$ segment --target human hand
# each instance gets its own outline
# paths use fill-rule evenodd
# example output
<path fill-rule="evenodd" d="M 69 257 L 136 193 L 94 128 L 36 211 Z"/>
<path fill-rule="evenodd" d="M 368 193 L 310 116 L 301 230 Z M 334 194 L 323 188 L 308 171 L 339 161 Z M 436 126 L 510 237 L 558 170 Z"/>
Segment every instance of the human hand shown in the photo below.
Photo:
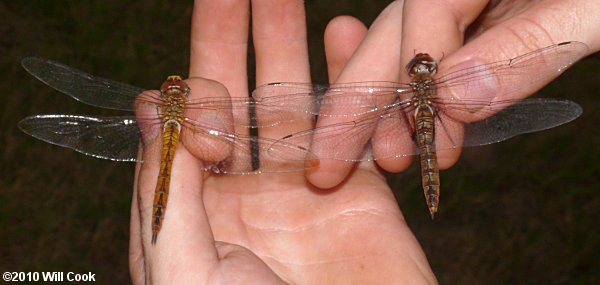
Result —
<path fill-rule="evenodd" d="M 202 164 L 181 145 L 176 151 L 173 167 L 167 213 L 157 243 L 151 246 L 150 220 L 158 166 L 148 163 L 137 165 L 132 210 L 130 252 L 130 267 L 133 283 L 212 283 L 233 284 L 306 283 L 310 284 L 359 283 L 435 283 L 435 279 L 423 253 L 405 222 L 385 179 L 372 164 L 357 169 L 338 187 L 324 192 L 310 185 L 302 173 L 247 175 L 215 175 L 202 171 Z M 249 2 L 244 0 L 233 1 L 199 0 L 195 3 L 192 27 L 190 78 L 187 82 L 191 89 L 190 97 L 201 97 L 207 78 L 223 83 L 234 97 L 247 97 L 246 63 L 249 14 Z M 310 82 L 303 1 L 295 0 L 252 1 L 253 40 L 256 53 L 257 85 L 280 81 Z M 328 49 L 329 75 L 333 78 L 343 78 L 338 75 L 367 31 L 360 26 L 348 37 L 341 38 L 335 50 Z M 260 136 L 276 138 L 288 133 L 288 129 L 277 127 L 261 130 Z"/>
<path fill-rule="evenodd" d="M 589 46 L 588 54 L 600 49 L 599 25 L 600 2 L 594 1 L 494 1 L 486 8 L 487 1 L 459 0 L 432 1 L 428 0 L 417 1 L 405 0 L 391 3 L 371 27 L 367 36 L 350 59 L 337 78 L 336 83 L 360 81 L 391 81 L 409 82 L 410 78 L 402 68 L 417 53 L 426 52 L 441 61 L 437 75 L 443 75 L 474 63 L 489 63 L 508 59 L 547 46 L 566 41 L 581 41 Z M 351 162 L 327 160 L 321 160 L 319 168 L 308 173 L 307 178 L 314 185 L 324 188 L 333 187 L 342 182 L 355 165 Z M 332 20 L 326 31 L 326 50 L 331 51 L 336 49 L 340 38 L 362 33 L 362 24 L 354 18 L 343 16 Z M 540 89 L 553 78 L 548 78 L 533 83 L 529 82 L 530 78 L 522 77 L 515 84 L 526 86 L 520 90 L 495 99 L 521 99 Z M 376 160 L 378 165 L 389 172 L 399 172 L 407 168 L 411 162 L 410 156 Z M 460 148 L 436 152 L 440 169 L 447 169 L 456 162 L 460 153 Z M 318 127 L 339 122 L 338 118 L 320 117 Z M 391 145 L 387 142 L 386 148 L 395 148 L 394 153 L 403 153 L 402 148 L 414 147 L 410 144 Z M 398 138 L 397 142 L 413 140 L 404 133 L 407 138 Z M 378 147 L 375 139 L 374 150 Z"/>

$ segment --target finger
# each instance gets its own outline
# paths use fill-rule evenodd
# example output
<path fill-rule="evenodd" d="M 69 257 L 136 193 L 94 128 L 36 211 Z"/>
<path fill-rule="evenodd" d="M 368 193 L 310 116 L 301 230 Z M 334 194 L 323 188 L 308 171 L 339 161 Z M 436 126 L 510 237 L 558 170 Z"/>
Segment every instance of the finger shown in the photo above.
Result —
<path fill-rule="evenodd" d="M 401 59 L 404 64 L 408 63 L 415 55 L 415 53 L 428 53 L 435 59 L 440 60 L 446 55 L 450 54 L 462 46 L 464 41 L 464 33 L 467 28 L 477 17 L 486 5 L 488 1 L 472 0 L 423 0 L 419 1 L 411 0 L 406 0 L 403 25 L 403 41 Z M 409 82 L 410 78 L 407 73 L 403 70 L 400 78 L 402 82 Z M 423 21 L 424 18 L 429 21 Z"/>
<path fill-rule="evenodd" d="M 234 134 L 233 117 L 232 111 L 224 106 L 219 106 L 212 109 L 208 103 L 205 108 L 197 108 L 197 103 L 196 106 L 191 106 L 184 111 L 185 120 L 182 123 L 182 129 L 180 135 L 180 140 L 188 151 L 195 157 L 204 162 L 205 167 L 212 163 L 223 161 L 233 155 L 233 146 L 229 140 L 224 139 L 223 135 L 215 135 L 219 133 L 224 134 Z M 225 87 L 219 82 L 202 78 L 192 78 L 185 81 L 189 86 L 190 90 L 190 97 L 200 97 L 204 96 L 216 102 L 229 102 L 230 96 Z"/>
<path fill-rule="evenodd" d="M 401 43 L 402 11 L 402 1 L 396 1 L 389 5 L 379 16 L 369 29 L 368 33 L 337 78 L 336 83 L 370 81 L 397 81 L 400 72 L 399 63 Z M 311 183 L 318 187 L 329 188 L 339 184 L 351 170 L 355 163 L 344 161 L 321 159 L 319 167 L 307 173 L 307 177 Z M 341 140 L 335 144 L 336 152 L 358 155 L 367 144 L 372 134 L 367 133 L 354 136 L 347 140 Z M 313 137 L 312 151 L 319 157 L 327 157 L 327 151 L 331 151 L 331 146 L 321 142 L 332 141 L 331 138 L 321 138 L 320 135 L 327 136 L 326 133 L 318 134 Z M 350 116 L 334 117 L 320 116 L 316 127 L 321 127 L 337 123 L 350 122 L 361 118 L 358 116 Z M 346 110 L 341 110 L 341 113 L 353 113 L 352 105 Z M 350 157 L 347 159 L 357 159 L 361 157 Z M 328 58 L 336 56 L 327 54 Z M 333 103 L 331 108 L 336 108 Z"/>
<path fill-rule="evenodd" d="M 210 267 L 218 261 L 218 255 L 214 246 L 214 240 L 202 200 L 202 192 L 197 190 L 202 188 L 202 164 L 198 163 L 198 159 L 189 153 L 181 143 L 175 152 L 169 185 L 169 194 L 164 207 L 162 227 L 157 237 L 155 245 L 151 243 L 152 235 L 151 227 L 154 195 L 160 166 L 156 161 L 145 154 L 139 178 L 138 188 L 142 219 L 142 232 L 144 243 L 144 252 L 146 279 L 158 283 L 168 283 L 172 282 L 180 284 L 190 280 L 204 280 L 208 274 Z M 194 268 L 191 272 L 188 268 Z"/>
<path fill-rule="evenodd" d="M 503 78 L 510 78 L 512 84 L 523 87 L 516 92 L 502 93 L 501 88 L 494 100 L 522 99 L 536 91 L 556 77 L 565 70 L 565 66 L 588 54 L 600 49 L 600 31 L 596 28 L 600 23 L 600 18 L 597 17 L 600 7 L 597 3 L 582 1 L 541 1 L 517 15 L 490 28 L 480 34 L 466 45 L 448 57 L 441 69 L 441 72 L 450 72 L 480 64 L 507 60 L 551 45 L 569 41 L 579 41 L 587 45 L 589 49 L 585 49 L 580 45 L 572 45 L 576 48 L 566 48 L 564 53 L 553 52 L 546 56 L 533 61 L 527 67 L 519 69 L 519 76 L 496 78 L 490 81 L 499 81 L 500 85 L 504 82 Z M 527 72 L 537 75 L 527 76 Z"/>
<path fill-rule="evenodd" d="M 326 57 L 329 79 L 330 83 L 335 82 L 346 65 L 360 44 L 367 34 L 367 27 L 359 20 L 350 16 L 340 16 L 331 20 L 326 27 L 324 35 Z M 332 182 L 327 182 L 330 175 L 325 168 L 316 167 L 318 168 L 308 170 L 307 176 L 314 185 L 324 188 L 328 188 L 338 183 L 336 181 Z M 332 165 L 338 162 L 332 161 Z M 342 165 L 347 163 L 340 162 Z M 325 180 L 324 184 L 321 182 Z"/>
<path fill-rule="evenodd" d="M 142 241 L 141 218 L 138 197 L 138 184 L 139 174 L 141 167 L 140 163 L 136 163 L 134 182 L 130 221 L 129 259 L 129 268 L 132 281 L 132 284 L 144 284 L 145 279 L 143 250 Z"/>
<path fill-rule="evenodd" d="M 162 226 L 155 245 L 151 245 L 151 218 L 153 213 L 154 193 L 159 172 L 163 172 L 165 165 L 159 165 L 157 156 L 160 152 L 162 143 L 160 139 L 147 145 L 141 170 L 138 184 L 142 222 L 142 233 L 144 244 L 145 271 L 149 274 L 146 279 L 162 283 L 184 283 L 190 280 L 204 280 L 210 267 L 219 259 L 214 244 L 214 240 L 202 199 L 203 165 L 199 160 L 186 149 L 185 141 L 188 136 L 184 130 L 182 137 L 183 143 L 179 143 L 174 153 L 171 174 L 165 184 L 169 189 L 169 196 L 163 195 L 164 207 Z M 247 83 L 245 66 L 247 49 L 248 1 L 218 1 L 200 0 L 195 2 L 192 23 L 190 76 L 210 78 L 223 83 L 238 96 L 247 96 Z M 204 86 L 191 79 L 188 83 L 191 89 L 190 98 L 204 95 Z M 199 145 L 189 144 L 193 153 Z M 186 280 L 173 280 L 182 277 Z M 185 268 L 177 264 L 186 264 Z M 189 271 L 190 267 L 198 270 Z"/>
<path fill-rule="evenodd" d="M 542 46 L 567 41 L 578 41 L 586 43 L 592 51 L 600 49 L 600 32 L 597 28 L 600 21 L 596 14 L 600 9 L 600 3 L 596 1 L 573 1 L 548 0 L 544 1 L 524 1 L 516 3 L 499 2 L 491 9 L 486 10 L 485 17 L 479 18 L 474 30 L 470 28 L 469 36 L 479 36 L 485 31 L 493 29 L 495 34 L 504 37 L 496 38 L 486 35 L 486 39 L 492 39 L 501 44 L 505 37 L 512 33 L 511 37 L 519 38 L 524 42 L 520 44 L 533 44 L 536 40 L 541 41 L 538 46 Z M 513 30 L 501 31 L 505 27 Z"/>
<path fill-rule="evenodd" d="M 252 0 L 252 32 L 256 62 L 256 86 L 274 82 L 295 82 L 310 83 L 310 78 L 304 1 L 300 0 Z M 292 121 L 267 128 L 263 128 L 259 131 L 261 137 L 276 139 L 310 128 L 312 119 L 304 114 L 297 114 L 291 112 L 284 116 Z M 262 117 L 269 117 L 262 113 L 267 110 L 258 109 L 257 114 L 258 120 Z M 286 94 L 271 94 L 268 96 L 286 96 Z M 309 104 L 307 98 L 297 100 L 304 100 L 305 104 Z M 289 104 L 302 104 L 300 101 Z"/>
<path fill-rule="evenodd" d="M 306 36 L 306 26 L 304 6 L 304 2 L 299 0 L 252 0 L 252 29 L 256 60 L 256 74 L 257 86 L 274 81 L 281 82 L 299 81 L 304 82 L 310 80 L 307 43 Z M 286 15 L 281 18 L 273 15 Z"/>
<path fill-rule="evenodd" d="M 404 15 L 403 38 L 401 61 L 406 64 L 418 53 L 427 53 L 439 62 L 444 57 L 452 53 L 463 45 L 465 31 L 469 24 L 473 22 L 485 6 L 488 1 L 470 0 L 426 0 L 420 1 L 406 0 Z M 438 151 L 437 156 L 440 169 L 446 169 L 456 162 L 460 154 L 460 149 Z M 451 128 L 440 128 L 440 122 L 436 122 L 436 132 L 452 130 L 451 138 L 462 139 L 462 128 L 456 125 Z M 438 135 L 435 140 L 437 145 L 449 145 L 453 143 L 448 140 L 448 136 Z M 410 78 L 407 72 L 402 71 L 400 78 L 401 82 L 409 82 Z M 424 22 L 423 17 L 430 20 Z M 446 63 L 445 59 L 441 62 Z M 382 167 L 386 168 L 384 163 Z"/>
<path fill-rule="evenodd" d="M 582 41 L 598 47 L 598 29 L 590 28 L 600 26 L 600 21 L 597 16 L 600 11 L 600 5 L 594 4 L 584 1 L 540 1 L 519 13 L 480 34 L 465 46 L 447 57 L 440 69 L 440 75 L 482 64 L 503 61 L 507 63 L 509 59 L 525 54 L 550 45 L 565 41 L 574 40 Z M 492 76 L 482 79 L 471 85 L 467 93 L 463 85 L 446 92 L 460 99 L 476 99 L 486 93 L 493 94 L 487 100 L 494 101 L 522 99 L 538 90 L 560 74 L 569 65 L 590 52 L 583 45 L 575 43 L 551 48 L 545 54 L 537 53 L 512 61 L 510 70 L 499 71 Z M 484 109 L 479 117 L 476 112 L 473 116 L 480 119 L 493 114 Z M 502 6 L 496 9 L 503 10 Z"/>
<path fill-rule="evenodd" d="M 137 198 L 134 203 L 134 207 L 140 210 L 131 214 L 135 219 L 139 215 L 141 222 L 139 228 L 132 224 L 132 233 L 140 236 L 143 243 L 143 271 L 136 265 L 136 273 L 145 272 L 146 277 L 154 281 L 175 276 L 179 278 L 190 278 L 190 274 L 197 279 L 205 277 L 211 265 L 217 261 L 218 257 L 214 244 L 214 240 L 202 199 L 202 187 L 205 164 L 202 162 L 223 159 L 215 156 L 223 153 L 210 151 L 210 148 L 226 149 L 222 141 L 215 141 L 213 137 L 206 136 L 206 130 L 194 128 L 189 119 L 184 119 L 181 124 L 182 128 L 180 132 L 171 133 L 166 136 L 162 136 L 163 125 L 154 120 L 138 120 L 143 139 L 143 156 L 136 182 Z M 199 78 L 186 80 L 193 95 L 194 90 L 201 90 L 215 97 L 230 98 L 225 89 L 217 82 Z M 149 118 L 148 112 L 156 112 L 156 107 L 147 102 L 136 102 L 136 114 L 142 118 Z M 213 110 L 207 110 L 206 114 L 189 114 L 195 109 L 185 110 L 185 115 L 196 118 L 199 123 L 208 117 L 214 118 Z M 204 269 L 191 272 L 185 267 L 177 266 L 177 263 Z M 138 245 L 134 244 L 136 237 L 132 236 L 132 248 L 137 249 Z M 131 257 L 135 262 L 138 257 L 138 253 Z M 221 117 L 225 125 L 228 118 Z"/>
<path fill-rule="evenodd" d="M 225 85 L 232 97 L 247 97 L 247 72 L 246 68 L 247 58 L 247 49 L 249 14 L 249 0 L 230 0 L 226 1 L 214 0 L 199 0 L 194 3 L 192 20 L 190 70 L 190 77 L 203 77 L 217 81 Z"/>
<path fill-rule="evenodd" d="M 329 79 L 330 83 L 336 82 L 339 75 L 346 65 L 366 35 L 367 33 L 367 29 L 361 21 L 351 16 L 340 16 L 331 20 L 326 27 L 324 35 L 327 66 Z"/>

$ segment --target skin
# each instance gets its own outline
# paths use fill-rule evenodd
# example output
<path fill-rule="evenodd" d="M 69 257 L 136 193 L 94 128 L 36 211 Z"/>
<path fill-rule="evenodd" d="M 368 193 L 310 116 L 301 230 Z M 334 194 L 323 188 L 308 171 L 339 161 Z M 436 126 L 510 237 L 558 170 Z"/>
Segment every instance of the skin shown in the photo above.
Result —
<path fill-rule="evenodd" d="M 408 227 L 384 178 L 373 162 L 364 162 L 355 167 L 349 163 L 322 161 L 319 169 L 305 173 L 245 175 L 212 175 L 202 170 L 202 163 L 193 144 L 187 144 L 183 143 L 176 153 L 171 180 L 171 192 L 165 222 L 156 245 L 150 246 L 150 218 L 158 165 L 147 162 L 137 166 L 131 217 L 130 270 L 133 284 L 214 284 L 381 284 L 393 281 L 400 284 L 433 284 L 437 282 L 418 243 Z M 600 6 L 592 1 L 546 1 L 499 7 L 480 15 L 485 2 L 461 0 L 392 2 L 367 31 L 364 25 L 352 17 L 344 16 L 333 19 L 326 29 L 325 38 L 329 77 L 333 83 L 374 80 L 407 81 L 402 67 L 416 52 L 429 52 L 435 59 L 444 55 L 443 73 L 460 63 L 475 58 L 489 63 L 562 41 L 575 40 L 586 42 L 591 52 L 599 50 L 598 33 Z M 247 97 L 246 61 L 250 2 L 242 0 L 198 0 L 195 4 L 192 25 L 190 79 L 191 97 L 209 96 Z M 252 30 L 257 66 L 257 85 L 283 81 L 310 82 L 303 1 L 294 0 L 252 0 Z M 409 166 L 408 158 L 377 161 L 384 170 L 398 172 Z M 457 160 L 459 152 L 439 152 L 441 169 L 449 167 Z M 261 136 L 275 137 L 287 134 L 285 129 L 275 127 L 261 132 Z M 479 16 L 478 25 L 465 36 L 465 29 Z M 433 20 L 423 21 L 424 14 Z"/>
<path fill-rule="evenodd" d="M 338 82 L 366 81 L 375 80 L 409 82 L 410 78 L 403 69 L 416 53 L 426 52 L 439 61 L 443 58 L 438 69 L 438 76 L 466 67 L 470 62 L 489 63 L 507 59 L 554 44 L 566 41 L 580 41 L 588 45 L 590 54 L 600 49 L 600 32 L 597 28 L 600 24 L 600 2 L 591 0 L 585 1 L 563 1 L 559 0 L 531 1 L 512 0 L 508 1 L 490 1 L 493 8 L 484 10 L 488 1 L 466 0 L 434 0 L 404 1 L 403 12 L 395 11 L 393 17 L 403 18 L 395 23 L 391 20 L 381 28 L 371 27 L 369 33 L 338 78 Z M 309 172 L 306 177 L 312 184 L 322 188 L 333 187 L 345 179 L 352 169 L 353 163 L 337 161 L 321 161 L 318 171 Z M 405 170 L 412 161 L 411 156 L 378 160 L 377 164 L 385 170 L 391 172 L 399 172 Z M 550 82 L 551 78 L 531 84 L 527 78 L 522 78 L 521 82 L 514 83 L 529 86 L 521 91 L 499 99 L 520 99 L 529 96 Z M 438 162 L 440 169 L 447 169 L 457 162 L 461 149 L 438 151 Z M 348 17 L 333 19 L 331 24 L 350 25 L 355 20 Z M 344 121 L 336 118 L 321 118 L 318 125 L 322 126 Z M 397 144 L 385 147 L 401 150 L 407 145 Z M 410 140 L 409 136 L 396 140 L 400 142 Z M 386 12 L 391 11 L 390 6 L 379 17 L 385 16 Z M 403 5 L 397 1 L 389 5 Z M 401 35 L 398 27 L 402 27 Z"/>

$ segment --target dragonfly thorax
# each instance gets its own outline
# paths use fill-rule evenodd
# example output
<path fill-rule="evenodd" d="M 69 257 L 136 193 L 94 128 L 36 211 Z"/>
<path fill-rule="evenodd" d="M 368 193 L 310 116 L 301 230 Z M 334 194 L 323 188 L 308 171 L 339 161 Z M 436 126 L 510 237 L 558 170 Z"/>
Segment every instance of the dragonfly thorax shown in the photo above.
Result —
<path fill-rule="evenodd" d="M 186 99 L 180 94 L 176 94 L 175 96 L 166 97 L 162 104 L 161 109 L 161 114 L 163 123 L 164 122 L 172 121 L 176 121 L 180 123 L 183 121 L 183 112 L 185 104 Z"/>
<path fill-rule="evenodd" d="M 412 89 L 412 93 L 411 102 L 414 107 L 427 105 L 428 106 L 432 105 L 432 102 L 436 95 L 435 85 L 432 78 L 430 74 L 426 73 L 418 73 L 413 79 L 409 84 Z"/>
<path fill-rule="evenodd" d="M 179 125 L 183 120 L 183 110 L 188 98 L 188 94 L 190 90 L 186 83 L 178 76 L 169 76 L 161 87 L 161 95 L 164 99 L 161 108 L 161 113 L 163 122 L 177 122 Z"/>

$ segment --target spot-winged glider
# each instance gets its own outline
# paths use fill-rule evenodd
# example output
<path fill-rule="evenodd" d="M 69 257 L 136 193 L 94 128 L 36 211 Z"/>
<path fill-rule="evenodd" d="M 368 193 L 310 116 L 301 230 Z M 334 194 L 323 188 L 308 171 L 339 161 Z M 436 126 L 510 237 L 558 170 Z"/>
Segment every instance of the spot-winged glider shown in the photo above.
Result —
<path fill-rule="evenodd" d="M 136 111 L 136 115 L 108 117 L 81 115 L 38 115 L 28 117 L 19 122 L 19 126 L 25 133 L 49 143 L 69 148 L 94 157 L 119 161 L 143 162 L 148 161 L 160 162 L 153 208 L 152 228 L 153 234 L 151 243 L 155 243 L 164 219 L 168 197 L 171 166 L 180 137 L 186 148 L 195 150 L 194 155 L 203 160 L 205 169 L 214 173 L 255 174 L 266 172 L 285 172 L 302 170 L 309 166 L 299 161 L 306 157 L 307 150 L 271 140 L 248 135 L 234 131 L 233 125 L 243 128 L 269 127 L 307 115 L 302 113 L 290 114 L 284 110 L 286 98 L 276 97 L 266 98 L 259 103 L 249 97 L 235 99 L 219 97 L 187 98 L 191 91 L 179 76 L 169 76 L 159 90 L 147 90 L 108 79 L 97 77 L 60 63 L 39 57 L 30 57 L 22 60 L 23 67 L 39 80 L 79 101 L 97 107 L 128 111 Z M 250 118 L 247 110 L 251 107 L 262 114 L 260 119 Z M 137 155 L 140 142 L 145 150 L 143 159 Z M 277 147 L 286 154 L 278 154 Z M 295 160 L 289 160 L 290 155 L 295 156 Z M 260 148 L 270 147 L 268 152 Z M 209 89 L 201 91 L 209 94 Z"/>
<path fill-rule="evenodd" d="M 288 98 L 288 108 L 320 116 L 315 128 L 285 136 L 266 150 L 279 150 L 278 144 L 293 145 L 309 150 L 307 160 L 317 160 L 366 161 L 420 155 L 423 190 L 432 219 L 438 209 L 440 190 L 439 172 L 436 151 L 491 144 L 505 140 L 519 134 L 538 131 L 558 126 L 576 118 L 583 112 L 579 105 L 569 100 L 536 98 L 516 99 L 533 92 L 532 84 L 548 82 L 587 53 L 587 46 L 579 42 L 563 42 L 527 53 L 510 59 L 487 64 L 474 65 L 435 77 L 438 67 L 434 59 L 426 53 L 417 54 L 406 66 L 406 70 L 412 79 L 410 83 L 388 82 L 359 82 L 322 85 L 299 83 L 273 83 L 259 86 L 252 95 L 258 100 L 267 96 L 280 96 Z M 310 108 L 306 106 L 306 98 L 311 98 Z M 291 156 L 285 159 L 295 159 Z"/>

